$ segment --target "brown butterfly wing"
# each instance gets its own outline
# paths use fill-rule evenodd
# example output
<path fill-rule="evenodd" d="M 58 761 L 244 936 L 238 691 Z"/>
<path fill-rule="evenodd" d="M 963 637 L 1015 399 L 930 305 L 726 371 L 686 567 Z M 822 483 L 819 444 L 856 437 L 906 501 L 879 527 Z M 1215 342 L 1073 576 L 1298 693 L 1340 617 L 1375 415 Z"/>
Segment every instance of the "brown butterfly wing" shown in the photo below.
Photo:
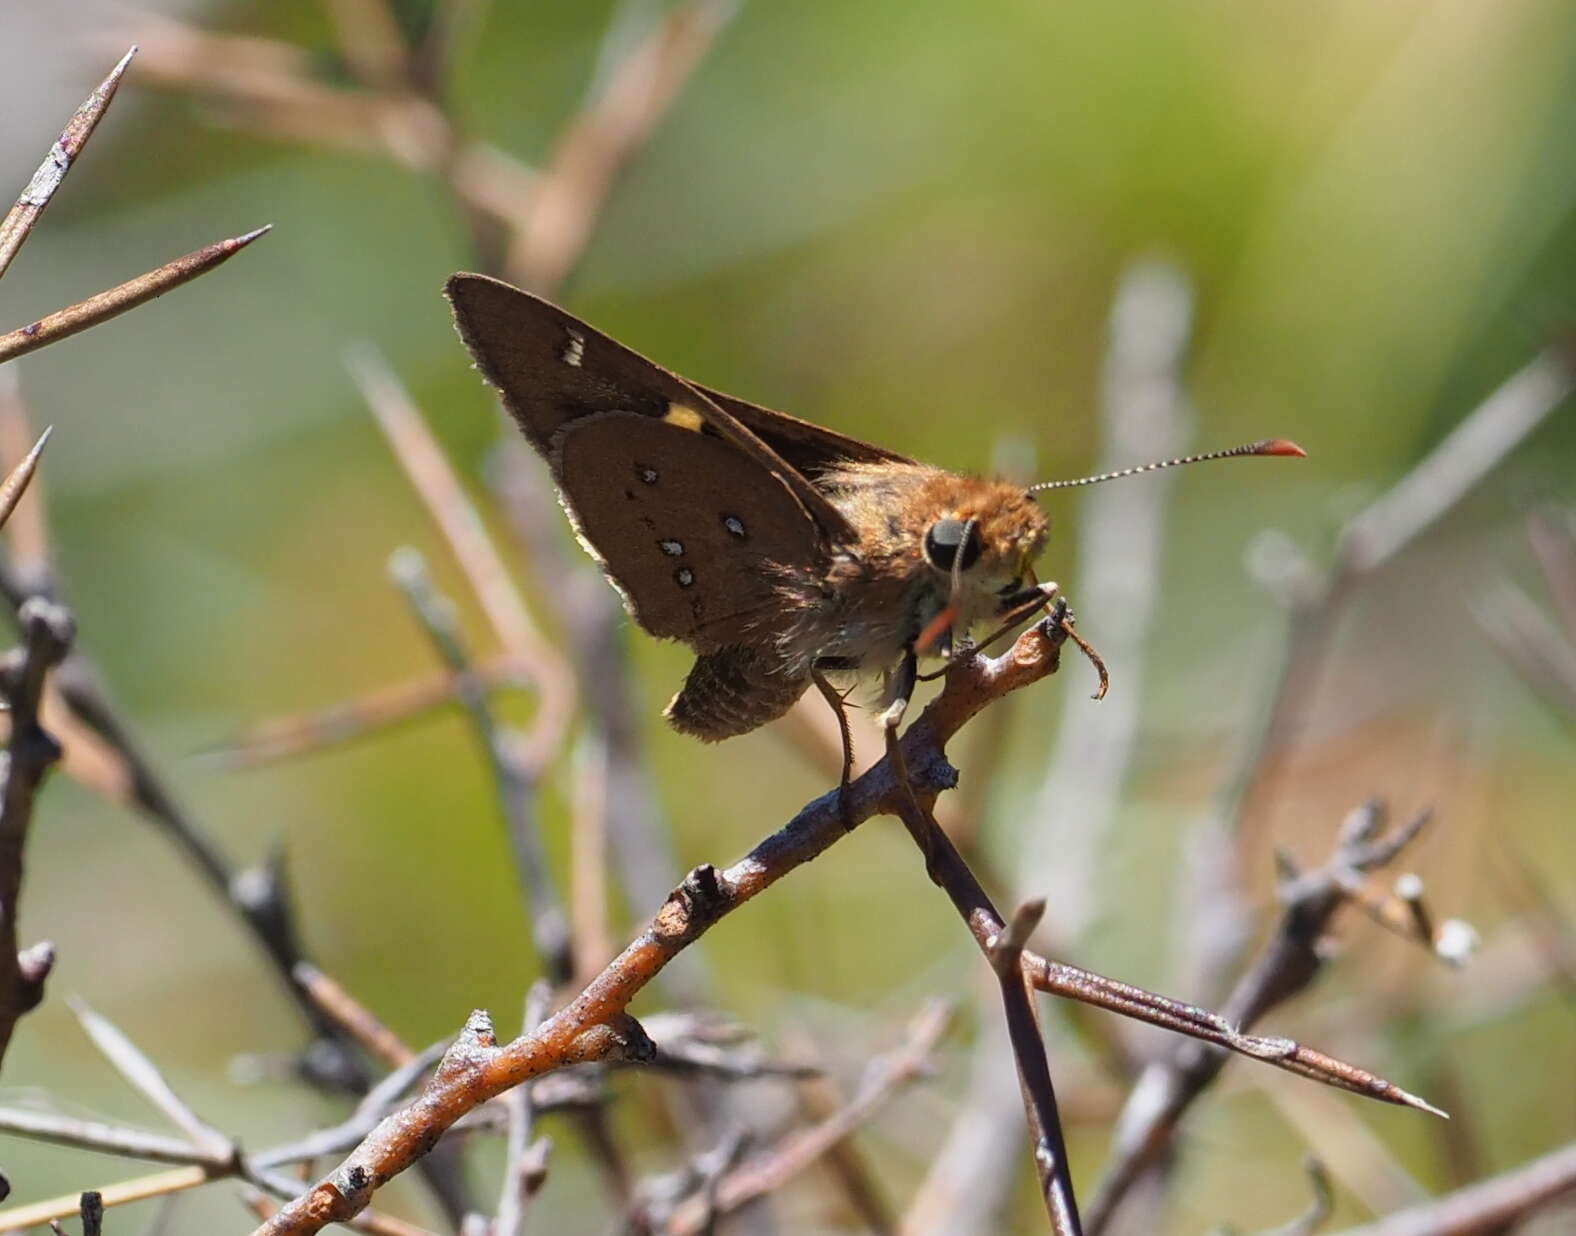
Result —
<path fill-rule="evenodd" d="M 463 273 L 452 276 L 445 288 L 461 335 L 487 380 L 500 391 L 505 404 L 531 442 L 552 462 L 553 437 L 572 421 L 597 412 L 629 411 L 724 440 L 779 480 L 805 511 L 822 546 L 854 543 L 857 534 L 842 515 L 811 482 L 744 425 L 691 384 L 546 301 L 492 278 Z"/>
<path fill-rule="evenodd" d="M 621 591 L 636 622 L 657 636 L 681 639 L 703 652 L 739 643 L 768 644 L 783 617 L 774 585 L 784 572 L 824 570 L 832 540 L 850 536 L 840 514 L 804 477 L 694 388 L 550 304 L 500 282 L 473 275 L 456 275 L 446 288 L 463 339 L 529 440 L 547 460 L 578 533 Z"/>

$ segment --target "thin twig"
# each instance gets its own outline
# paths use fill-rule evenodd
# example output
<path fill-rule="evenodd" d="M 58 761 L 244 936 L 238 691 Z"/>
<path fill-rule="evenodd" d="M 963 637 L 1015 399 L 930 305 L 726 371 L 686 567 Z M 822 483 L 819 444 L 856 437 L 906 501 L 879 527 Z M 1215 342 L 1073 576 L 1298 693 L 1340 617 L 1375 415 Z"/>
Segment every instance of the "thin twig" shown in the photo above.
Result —
<path fill-rule="evenodd" d="M 175 1092 L 154 1063 L 123 1033 L 107 1019 L 96 1013 L 81 1000 L 73 997 L 69 1002 L 73 1012 L 96 1047 L 126 1080 L 210 1157 L 232 1156 L 237 1152 L 232 1140 L 200 1117 Z"/>
<path fill-rule="evenodd" d="M 419 410 L 380 354 L 365 345 L 347 354 L 347 365 L 394 452 L 455 555 L 506 653 L 529 671 L 539 691 L 538 712 L 526 747 L 532 777 L 540 778 L 562 748 L 575 707 L 574 679 L 564 659 L 541 635 L 490 536 Z"/>
<path fill-rule="evenodd" d="M 0 528 L 5 525 L 28 488 L 34 476 L 43 451 L 52 433 L 52 427 L 47 427 L 29 452 L 15 467 L 0 485 Z"/>
<path fill-rule="evenodd" d="M 138 49 L 133 45 L 75 113 L 22 193 L 0 224 L 0 277 L 4 274 L 88 140 L 113 99 L 125 70 Z"/>
<path fill-rule="evenodd" d="M 555 982 L 563 982 L 574 972 L 567 917 L 548 868 L 539 833 L 535 799 L 537 770 L 524 759 L 514 736 L 497 721 L 484 691 L 468 691 L 461 697 L 489 759 L 516 862 L 526 892 L 534 942 L 546 970 Z M 452 607 L 434 592 L 419 553 L 404 548 L 391 557 L 390 570 L 446 664 L 457 677 L 468 676 L 472 664 L 460 636 Z"/>
<path fill-rule="evenodd" d="M 1426 812 L 1386 837 L 1383 807 L 1375 802 L 1353 812 L 1341 827 L 1331 859 L 1320 870 L 1288 878 L 1282 892 L 1285 908 L 1275 933 L 1252 968 L 1242 976 L 1221 1013 L 1232 1027 L 1250 1027 L 1268 1011 L 1305 989 L 1322 968 L 1325 957 L 1318 946 L 1337 910 L 1350 898 L 1350 890 L 1363 874 L 1391 862 L 1418 834 L 1428 819 Z M 1122 1198 L 1168 1147 L 1186 1109 L 1217 1077 L 1227 1058 L 1224 1052 L 1189 1042 L 1176 1048 L 1167 1059 L 1153 1063 L 1137 1084 L 1118 1124 L 1112 1159 L 1087 1213 L 1088 1232 L 1093 1236 L 1105 1230 Z M 1441 1113 L 1409 1095 L 1409 1105 Z"/>
<path fill-rule="evenodd" d="M 239 918 L 262 949 L 317 1038 L 301 1059 L 309 1077 L 319 1085 L 364 1092 L 368 1084 L 364 1068 L 331 1018 L 326 1017 L 290 977 L 295 964 L 304 959 L 278 853 L 271 865 L 239 872 L 178 799 L 111 702 L 94 664 L 81 649 L 73 649 L 56 672 L 53 682 L 75 723 L 94 736 L 119 762 L 128 792 L 126 802 L 159 827 Z M 23 607 L 43 600 L 55 590 L 48 562 L 38 563 L 25 575 L 16 564 L 0 556 L 0 591 L 11 604 Z M 441 1157 L 422 1168 L 446 1212 L 458 1215 L 469 1207 Z"/>
<path fill-rule="evenodd" d="M 660 1229 L 667 1236 L 694 1236 L 703 1231 L 707 1219 L 728 1215 L 753 1200 L 771 1193 L 846 1138 L 906 1084 L 924 1074 L 933 1051 L 953 1019 L 950 1007 L 940 1001 L 931 1003 L 911 1020 L 904 1043 L 891 1053 L 873 1059 L 866 1068 L 853 1097 L 842 1108 L 817 1124 L 791 1132 L 776 1144 L 721 1175 L 710 1198 L 694 1198 L 679 1207 Z"/>
<path fill-rule="evenodd" d="M 1005 1019 L 1029 1119 L 1032 1155 L 1053 1231 L 1060 1236 L 1079 1236 L 1081 1228 L 1062 1126 L 1040 1028 L 1026 982 L 1022 961 L 1024 946 L 1045 912 L 1043 899 L 1022 903 L 1006 926 L 987 947 L 987 956 L 1000 981 Z"/>
<path fill-rule="evenodd" d="M 1576 638 L 1576 510 L 1551 508 L 1534 513 L 1527 521 L 1527 539 L 1537 559 L 1565 630 L 1572 638 Z"/>
<path fill-rule="evenodd" d="M 453 703 L 462 690 L 472 687 L 451 673 L 439 672 L 376 688 L 352 699 L 319 710 L 259 722 L 200 754 L 229 769 L 248 769 L 316 753 L 367 737 Z M 470 673 L 477 689 L 519 688 L 534 681 L 521 661 L 508 655 L 479 660 Z"/>
<path fill-rule="evenodd" d="M 21 388 L 20 365 L 0 366 L 0 458 L 6 466 L 15 468 L 23 463 L 28 453 L 28 444 L 52 433 L 48 427 L 41 436 L 35 432 Z M 17 505 L 6 523 L 8 549 L 24 570 L 34 570 L 48 559 L 48 533 L 44 516 L 46 508 L 44 478 L 35 471 L 26 488 L 33 496 L 32 502 Z"/>
<path fill-rule="evenodd" d="M 504 1172 L 496 1214 L 490 1236 L 521 1236 L 526 1211 L 531 1200 L 544 1182 L 551 1143 L 546 1137 L 533 1141 L 536 1112 L 532 1086 L 518 1086 L 507 1092 L 502 1099 L 508 1114 Z M 552 997 L 551 985 L 540 979 L 527 993 L 521 1033 L 532 1033 L 546 1016 Z"/>
<path fill-rule="evenodd" d="M 1338 1236 L 1487 1236 L 1508 1231 L 1545 1206 L 1576 1191 L 1576 1142 L 1513 1169 L 1433 1200 L 1382 1218 L 1371 1224 L 1342 1232 Z"/>
<path fill-rule="evenodd" d="M 1258 564 L 1263 579 L 1282 573 L 1289 581 L 1279 588 L 1289 603 L 1289 623 L 1282 666 L 1261 715 L 1225 792 L 1220 814 L 1231 821 L 1255 817 L 1270 795 L 1273 765 L 1318 681 L 1341 608 L 1355 587 L 1394 559 L 1470 493 L 1505 457 L 1565 401 L 1576 385 L 1570 355 L 1552 346 L 1508 379 L 1472 411 L 1444 439 L 1382 495 L 1351 520 L 1341 534 L 1334 566 L 1323 576 L 1302 564 L 1288 571 L 1285 553 Z"/>
<path fill-rule="evenodd" d="M 1079 968 L 1025 952 L 1024 966 L 1031 983 L 1039 990 L 1155 1026 L 1333 1088 L 1391 1104 L 1439 1114 L 1431 1104 L 1372 1073 L 1284 1037 L 1243 1034 L 1226 1016 Z"/>
<path fill-rule="evenodd" d="M 617 177 L 649 139 L 737 7 L 731 0 L 686 0 L 665 15 L 658 26 L 610 76 L 605 88 L 566 128 L 513 236 L 504 270 L 519 285 L 549 295 L 560 286 L 579 261 Z"/>
<path fill-rule="evenodd" d="M 375 1059 L 391 1069 L 398 1069 L 409 1064 L 416 1055 L 380 1019 L 350 994 L 343 986 L 308 961 L 298 961 L 292 969 L 291 978 L 313 1001 L 317 1007 Z"/>
<path fill-rule="evenodd" d="M 249 233 L 212 244 L 176 259 L 158 268 L 10 332 L 0 336 L 0 362 L 12 360 L 114 318 L 220 266 L 249 244 L 270 230 L 270 224 Z"/>
<path fill-rule="evenodd" d="M 186 1140 L 135 1128 L 112 1125 L 49 1113 L 12 1108 L 0 1108 L 0 1130 L 7 1134 L 74 1148 L 86 1149 L 149 1161 L 183 1165 L 200 1164 L 220 1168 L 228 1165 L 229 1155 L 212 1153 Z"/>
<path fill-rule="evenodd" d="M 103 1186 L 97 1190 L 105 1208 L 166 1196 L 201 1185 L 228 1174 L 225 1170 L 188 1166 L 137 1178 L 131 1181 Z M 80 1216 L 81 1210 L 81 1194 L 73 1193 L 0 1211 L 0 1233 L 22 1232 L 62 1219 Z"/>
<path fill-rule="evenodd" d="M 1013 925 L 1006 924 L 981 885 L 947 835 L 939 828 L 917 789 L 914 793 L 898 795 L 893 805 L 925 859 L 927 874 L 948 896 L 1000 978 L 1003 1005 L 1031 1139 L 1031 1150 L 1052 1231 L 1059 1236 L 1081 1236 L 1082 1228 L 1051 1076 L 1037 1019 L 1023 980 L 1032 967 L 1026 963 L 1023 944 L 1044 910 L 1043 903 L 1028 903 L 1015 914 Z M 1030 631 L 1045 630 L 1050 620 Z M 1066 630 L 1058 623 L 1053 630 Z"/>
<path fill-rule="evenodd" d="M 855 1140 L 849 1137 L 829 1147 L 823 1156 L 825 1168 L 836 1182 L 849 1206 L 873 1236 L 898 1236 L 899 1223 L 876 1170 Z M 796 1088 L 801 1112 L 809 1121 L 818 1123 L 831 1117 L 846 1105 L 847 1100 L 833 1079 L 822 1076 L 806 1079 Z M 797 1035 L 787 1044 L 796 1054 L 807 1055 L 814 1049 L 809 1035 Z"/>
<path fill-rule="evenodd" d="M 216 1180 L 239 1177 L 287 1198 L 296 1192 L 300 1183 L 273 1170 L 278 1167 L 340 1151 L 356 1143 L 441 1056 L 446 1043 L 418 1056 L 371 1089 L 349 1122 L 252 1156 L 243 1156 L 232 1139 L 206 1125 L 166 1084 L 155 1067 L 119 1030 L 90 1014 L 84 1020 L 98 1044 L 122 1074 L 195 1139 L 189 1142 L 150 1132 L 55 1115 L 0 1109 L 0 1129 L 25 1137 L 103 1152 L 183 1165 L 179 1170 L 156 1173 L 102 1188 L 107 1206 L 171 1195 Z M 69 1195 L 0 1212 L 0 1232 L 10 1232 L 78 1213 L 79 1196 Z M 351 1222 L 363 1230 L 395 1234 L 419 1231 L 368 1211 Z"/>
<path fill-rule="evenodd" d="M 41 726 L 39 714 L 47 674 L 64 660 L 75 633 L 73 619 L 63 607 L 37 597 L 24 603 L 18 614 L 24 644 L 0 660 L 0 691 L 9 707 L 10 727 L 0 785 L 0 1059 L 6 1052 L 18 1018 L 39 1004 L 54 958 L 52 947 L 45 945 L 19 953 L 17 932 L 25 848 L 36 794 L 50 767 L 60 758 L 60 746 Z"/>

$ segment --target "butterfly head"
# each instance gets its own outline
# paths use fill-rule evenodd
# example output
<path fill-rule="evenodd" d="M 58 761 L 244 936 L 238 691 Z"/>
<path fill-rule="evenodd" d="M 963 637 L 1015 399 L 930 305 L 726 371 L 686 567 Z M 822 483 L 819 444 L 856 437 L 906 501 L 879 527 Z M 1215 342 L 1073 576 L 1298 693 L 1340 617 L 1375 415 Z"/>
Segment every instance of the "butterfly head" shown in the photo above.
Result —
<path fill-rule="evenodd" d="M 921 553 L 935 590 L 956 606 L 961 626 L 1002 612 L 1027 584 L 1032 563 L 1042 549 L 1048 533 L 1048 518 L 1032 496 L 1011 484 L 948 476 L 944 488 L 952 492 L 938 493 L 922 535 Z"/>

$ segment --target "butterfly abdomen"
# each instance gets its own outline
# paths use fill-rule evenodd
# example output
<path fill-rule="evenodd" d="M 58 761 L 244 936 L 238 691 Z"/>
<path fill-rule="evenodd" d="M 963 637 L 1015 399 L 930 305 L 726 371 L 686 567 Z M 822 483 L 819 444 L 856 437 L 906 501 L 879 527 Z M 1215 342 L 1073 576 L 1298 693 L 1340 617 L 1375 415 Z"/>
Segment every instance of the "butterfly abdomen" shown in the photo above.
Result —
<path fill-rule="evenodd" d="M 805 691 L 810 679 L 783 672 L 782 662 L 746 646 L 731 646 L 698 657 L 682 688 L 667 707 L 665 715 L 676 730 L 709 741 L 717 741 L 752 730 L 783 715 Z"/>

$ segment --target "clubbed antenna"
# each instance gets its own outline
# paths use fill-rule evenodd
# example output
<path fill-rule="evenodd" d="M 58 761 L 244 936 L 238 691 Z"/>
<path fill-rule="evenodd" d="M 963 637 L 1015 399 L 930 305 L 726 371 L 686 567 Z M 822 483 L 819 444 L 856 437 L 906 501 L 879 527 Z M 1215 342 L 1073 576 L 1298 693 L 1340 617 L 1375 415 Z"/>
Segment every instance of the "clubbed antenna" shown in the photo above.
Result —
<path fill-rule="evenodd" d="M 1243 456 L 1272 456 L 1305 457 L 1306 453 L 1300 446 L 1290 440 L 1278 438 L 1249 443 L 1228 449 L 1186 456 L 1165 461 L 1151 463 L 1082 478 L 1042 482 L 1029 487 L 1027 492 L 1033 494 L 1049 490 L 1082 486 L 1186 464 Z"/>

